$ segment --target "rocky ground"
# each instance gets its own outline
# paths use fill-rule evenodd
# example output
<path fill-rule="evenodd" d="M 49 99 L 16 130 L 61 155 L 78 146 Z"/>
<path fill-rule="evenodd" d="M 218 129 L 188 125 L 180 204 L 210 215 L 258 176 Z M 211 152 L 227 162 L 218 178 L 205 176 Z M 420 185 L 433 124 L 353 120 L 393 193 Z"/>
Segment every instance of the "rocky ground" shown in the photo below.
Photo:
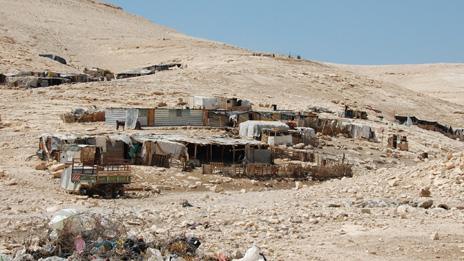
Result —
<path fill-rule="evenodd" d="M 410 260 L 433 259 L 456 260 L 462 258 L 464 249 L 462 222 L 464 213 L 463 182 L 464 159 L 462 155 L 463 144 L 437 133 L 380 121 L 361 121 L 374 127 L 378 133 L 379 143 L 336 137 L 321 137 L 326 153 L 339 154 L 343 151 L 354 166 L 354 177 L 317 183 L 310 182 L 295 186 L 294 182 L 236 180 L 213 175 L 203 176 L 199 172 L 183 173 L 177 169 L 134 167 L 136 186 L 151 187 L 150 191 L 130 193 L 127 198 L 111 200 L 81 197 L 60 191 L 58 182 L 45 171 L 35 170 L 38 160 L 33 156 L 38 146 L 38 136 L 45 132 L 99 133 L 114 132 L 113 128 L 100 124 L 63 124 L 59 118 L 60 114 L 79 102 L 81 98 L 63 95 L 61 87 L 33 91 L 7 90 L 1 95 L 11 102 L 3 104 L 2 124 L 0 145 L 5 152 L 0 159 L 1 176 L 0 180 L 1 220 L 0 248 L 3 253 L 13 253 L 26 239 L 46 233 L 48 220 L 56 211 L 65 208 L 72 208 L 91 213 L 100 213 L 123 222 L 131 232 L 152 240 L 178 234 L 191 234 L 200 237 L 203 243 L 198 251 L 205 253 L 223 252 L 232 255 L 242 254 L 253 244 L 258 245 L 270 260 L 330 260 L 342 257 L 347 259 Z M 386 138 L 390 133 L 402 133 L 409 136 L 410 152 L 396 152 L 387 157 Z M 430 159 L 418 160 L 420 152 L 429 152 Z M 423 189 L 431 191 L 429 197 L 420 197 Z M 191 136 L 199 130 L 179 130 Z M 193 207 L 182 207 L 183 200 L 188 201 Z M 34 103 L 40 91 L 44 99 Z M 172 130 L 146 130 L 159 132 L 172 132 Z M 96 104 L 106 104 L 97 99 Z"/>

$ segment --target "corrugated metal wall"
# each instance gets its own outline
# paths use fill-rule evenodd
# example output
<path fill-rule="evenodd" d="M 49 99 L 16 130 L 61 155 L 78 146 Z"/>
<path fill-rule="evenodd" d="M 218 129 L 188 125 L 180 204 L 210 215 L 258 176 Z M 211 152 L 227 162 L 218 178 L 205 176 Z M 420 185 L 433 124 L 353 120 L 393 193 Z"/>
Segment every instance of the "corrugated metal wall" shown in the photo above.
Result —
<path fill-rule="evenodd" d="M 126 109 L 120 108 L 109 108 L 105 110 L 105 124 L 110 125 L 116 125 L 116 120 L 121 121 L 125 121 L 126 117 Z"/>
<path fill-rule="evenodd" d="M 139 109 L 138 120 L 140 122 L 141 126 L 147 126 L 148 121 L 147 117 L 148 113 L 148 109 Z"/>
<path fill-rule="evenodd" d="M 154 125 L 157 126 L 203 126 L 203 110 L 176 109 L 155 109 L 155 121 Z"/>

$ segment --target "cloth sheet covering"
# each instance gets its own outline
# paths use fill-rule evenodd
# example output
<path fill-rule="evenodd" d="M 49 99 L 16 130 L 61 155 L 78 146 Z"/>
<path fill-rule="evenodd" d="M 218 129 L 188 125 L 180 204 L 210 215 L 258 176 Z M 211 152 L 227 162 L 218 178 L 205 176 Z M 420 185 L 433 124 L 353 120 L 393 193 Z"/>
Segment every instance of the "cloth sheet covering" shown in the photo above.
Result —
<path fill-rule="evenodd" d="M 242 137 L 246 137 L 253 138 L 260 137 L 263 129 L 272 129 L 287 130 L 290 128 L 286 124 L 281 122 L 275 121 L 248 121 L 240 123 L 239 128 L 239 135 Z"/>
<path fill-rule="evenodd" d="M 137 109 L 127 109 L 126 112 L 125 128 L 128 129 L 135 129 L 136 127 L 137 122 L 139 114 L 139 110 Z"/>
<path fill-rule="evenodd" d="M 159 140 L 147 140 L 143 142 L 142 153 L 141 151 L 142 158 L 149 159 L 146 161 L 151 161 L 151 156 L 155 154 L 162 155 L 170 155 L 174 158 L 179 159 L 183 157 L 188 160 L 188 154 L 187 147 L 183 144 L 175 142 Z"/>
<path fill-rule="evenodd" d="M 194 96 L 192 99 L 193 106 L 194 108 L 209 109 L 217 109 L 218 107 L 218 99 L 213 97 Z"/>
<path fill-rule="evenodd" d="M 363 125 L 350 124 L 349 126 L 348 124 L 348 130 L 352 138 L 359 138 L 370 139 L 375 138 L 375 134 L 369 126 Z"/>
<path fill-rule="evenodd" d="M 102 148 L 102 152 L 107 152 L 107 137 L 103 136 L 98 136 L 95 138 L 96 142 L 96 147 L 98 147 Z"/>

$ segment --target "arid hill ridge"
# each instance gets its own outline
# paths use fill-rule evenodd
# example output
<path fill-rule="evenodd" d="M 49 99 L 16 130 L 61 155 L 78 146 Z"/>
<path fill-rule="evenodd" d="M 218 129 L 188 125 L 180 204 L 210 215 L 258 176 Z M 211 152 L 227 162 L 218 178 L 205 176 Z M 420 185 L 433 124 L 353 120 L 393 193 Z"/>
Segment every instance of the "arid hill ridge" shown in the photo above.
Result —
<path fill-rule="evenodd" d="M 452 125 L 464 125 L 464 120 L 457 114 L 452 114 L 463 109 L 455 103 L 444 101 L 403 87 L 397 82 L 387 83 L 376 77 L 362 76 L 360 71 L 351 72 L 344 68 L 332 65 L 281 57 L 254 56 L 251 51 L 216 42 L 199 39 L 187 36 L 116 8 L 93 1 L 83 0 L 0 0 L 2 6 L 0 26 L 0 72 L 10 72 L 20 70 L 46 70 L 75 72 L 94 66 L 109 69 L 116 72 L 159 63 L 176 61 L 186 65 L 185 69 L 129 80 L 119 81 L 120 91 L 143 87 L 151 89 L 171 89 L 187 96 L 193 94 L 238 96 L 250 99 L 256 104 L 278 104 L 280 108 L 297 109 L 305 109 L 310 105 L 317 105 L 339 110 L 345 104 L 363 108 L 369 106 L 383 111 L 386 117 L 391 119 L 395 113 L 416 115 L 428 119 L 436 119 Z M 52 53 L 65 57 L 71 66 L 66 66 L 38 56 L 39 53 Z"/>

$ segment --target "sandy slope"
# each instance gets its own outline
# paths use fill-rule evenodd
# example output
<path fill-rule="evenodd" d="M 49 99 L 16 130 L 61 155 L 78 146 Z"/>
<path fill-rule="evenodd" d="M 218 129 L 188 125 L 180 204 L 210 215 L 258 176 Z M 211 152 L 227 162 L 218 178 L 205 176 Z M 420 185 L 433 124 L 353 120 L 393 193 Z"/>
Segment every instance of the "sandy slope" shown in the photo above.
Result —
<path fill-rule="evenodd" d="M 304 108 L 309 105 L 323 105 L 334 109 L 341 108 L 343 103 L 360 106 L 370 105 L 385 112 L 390 117 L 395 113 L 404 113 L 417 114 L 426 118 L 437 118 L 454 125 L 463 123 L 462 118 L 449 113 L 461 110 L 460 106 L 405 89 L 396 85 L 373 80 L 346 71 L 330 65 L 284 58 L 253 57 L 251 52 L 219 43 L 196 39 L 179 34 L 174 31 L 154 24 L 142 18 L 128 14 L 120 10 L 85 0 L 27 0 L 21 1 L 1 0 L 0 43 L 0 70 L 5 71 L 28 69 L 80 70 L 86 67 L 97 66 L 117 71 L 163 62 L 178 61 L 187 65 L 187 69 L 175 73 L 149 77 L 143 80 L 144 85 L 170 86 L 187 89 L 193 93 L 215 90 L 212 94 L 238 95 L 250 98 L 260 97 L 255 103 L 276 103 L 284 107 L 295 107 Z M 36 56 L 43 51 L 61 55 L 68 59 L 72 67 L 67 67 Z M 128 84 L 140 84 L 140 79 L 128 81 Z M 40 11 L 48 15 L 39 15 Z"/>
<path fill-rule="evenodd" d="M 375 79 L 396 84 L 414 91 L 427 94 L 432 97 L 436 97 L 444 100 L 462 105 L 464 105 L 464 64 L 421 64 L 417 65 L 399 65 L 377 66 L 364 66 L 340 65 L 341 68 Z"/>

